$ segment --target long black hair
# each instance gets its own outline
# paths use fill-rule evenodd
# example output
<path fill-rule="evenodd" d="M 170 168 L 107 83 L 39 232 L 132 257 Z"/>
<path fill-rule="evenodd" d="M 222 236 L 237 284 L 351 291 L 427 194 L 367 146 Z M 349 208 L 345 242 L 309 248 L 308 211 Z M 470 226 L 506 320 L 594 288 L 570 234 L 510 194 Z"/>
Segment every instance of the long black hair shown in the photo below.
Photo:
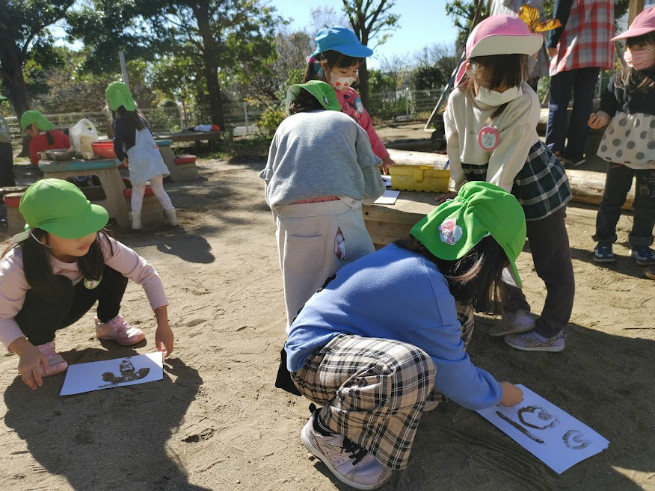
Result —
<path fill-rule="evenodd" d="M 142 130 L 150 127 L 149 126 L 147 120 L 143 114 L 137 109 L 130 111 L 125 108 L 125 106 L 120 106 L 116 111 L 112 111 L 112 117 L 114 121 L 118 118 L 125 118 L 133 122 L 136 130 Z"/>
<path fill-rule="evenodd" d="M 45 298 L 53 298 L 53 292 L 57 292 L 60 287 L 53 273 L 50 261 L 51 254 L 49 250 L 48 232 L 39 228 L 32 228 L 29 237 L 17 244 L 13 244 L 3 252 L 2 258 L 13 248 L 17 248 L 22 252 L 23 266 L 26 280 L 34 292 L 38 295 Z M 100 243 L 101 240 L 107 241 L 111 252 L 111 243 L 107 240 L 110 235 L 108 230 L 104 228 L 97 232 L 96 240 L 91 244 L 87 253 L 77 258 L 77 265 L 84 279 L 98 281 L 102 276 L 105 262 Z"/>
<path fill-rule="evenodd" d="M 477 244 L 463 257 L 457 260 L 447 260 L 436 257 L 415 238 L 403 239 L 394 242 L 400 247 L 422 255 L 436 265 L 447 281 L 451 293 L 456 301 L 464 305 L 472 305 L 479 311 L 494 310 L 496 306 L 501 305 L 506 295 L 506 287 L 502 279 L 502 271 L 509 263 L 506 253 L 494 238 L 490 235 L 485 237 Z"/>

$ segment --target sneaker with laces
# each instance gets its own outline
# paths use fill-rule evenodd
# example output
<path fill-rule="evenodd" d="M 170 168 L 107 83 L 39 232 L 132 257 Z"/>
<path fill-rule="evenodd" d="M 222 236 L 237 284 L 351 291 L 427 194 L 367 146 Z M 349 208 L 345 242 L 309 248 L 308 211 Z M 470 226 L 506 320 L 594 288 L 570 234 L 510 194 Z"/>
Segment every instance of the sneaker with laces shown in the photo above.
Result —
<path fill-rule="evenodd" d="M 600 263 L 606 263 L 615 262 L 615 257 L 612 248 L 612 244 L 598 244 L 594 251 L 594 261 Z"/>
<path fill-rule="evenodd" d="M 377 489 L 383 485 L 390 479 L 392 471 L 381 463 L 372 455 L 360 446 L 341 435 L 333 433 L 321 432 L 315 428 L 315 421 L 318 411 L 314 411 L 301 432 L 301 440 L 306 449 L 322 461 L 340 481 L 356 489 L 367 490 Z"/>
<path fill-rule="evenodd" d="M 505 336 L 504 341 L 510 346 L 516 349 L 524 351 L 562 352 L 565 347 L 565 335 L 563 332 L 553 337 L 549 338 L 543 337 L 533 330 L 526 333 Z"/>
<path fill-rule="evenodd" d="M 105 323 L 101 322 L 98 318 L 95 319 L 96 329 L 96 335 L 98 339 L 105 340 L 112 340 L 118 342 L 119 344 L 128 346 L 136 344 L 144 340 L 145 338 L 143 331 L 130 325 L 121 315 L 117 315 L 116 317 Z"/>
<path fill-rule="evenodd" d="M 49 342 L 35 347 L 48 359 L 48 367 L 44 371 L 43 367 L 40 367 L 40 373 L 41 377 L 56 375 L 67 370 L 68 364 L 61 355 L 56 352 L 54 340 Z"/>
<path fill-rule="evenodd" d="M 637 264 L 642 265 L 648 265 L 655 264 L 655 251 L 647 246 L 636 246 L 631 248 L 631 254 L 635 259 Z"/>
<path fill-rule="evenodd" d="M 535 326 L 535 318 L 529 311 L 523 310 L 518 310 L 517 312 L 511 313 L 504 312 L 500 322 L 499 322 L 489 328 L 488 333 L 490 336 L 497 337 L 504 336 L 510 334 L 517 334 L 532 330 Z"/>

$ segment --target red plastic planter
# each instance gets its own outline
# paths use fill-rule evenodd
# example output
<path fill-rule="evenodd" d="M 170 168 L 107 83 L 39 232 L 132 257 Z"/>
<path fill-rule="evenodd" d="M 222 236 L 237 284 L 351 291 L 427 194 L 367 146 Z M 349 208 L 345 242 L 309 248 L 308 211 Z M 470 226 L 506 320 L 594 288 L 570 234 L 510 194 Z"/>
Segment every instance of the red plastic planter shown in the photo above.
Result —
<path fill-rule="evenodd" d="M 196 156 L 192 155 L 180 155 L 175 158 L 175 165 L 195 164 L 196 160 Z"/>
<path fill-rule="evenodd" d="M 22 195 L 14 196 L 12 196 L 8 194 L 9 195 L 4 195 L 3 200 L 5 205 L 8 207 L 18 208 L 20 204 L 20 202 Z"/>

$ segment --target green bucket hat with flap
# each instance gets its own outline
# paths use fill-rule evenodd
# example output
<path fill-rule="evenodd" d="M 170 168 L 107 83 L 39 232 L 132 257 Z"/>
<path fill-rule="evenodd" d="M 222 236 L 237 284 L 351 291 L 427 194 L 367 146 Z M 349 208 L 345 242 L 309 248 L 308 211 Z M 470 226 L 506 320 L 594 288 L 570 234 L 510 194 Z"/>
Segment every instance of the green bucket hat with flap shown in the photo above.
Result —
<path fill-rule="evenodd" d="M 22 131 L 32 124 L 36 124 L 37 128 L 42 131 L 48 131 L 54 128 L 56 126 L 46 118 L 40 111 L 36 110 L 30 110 L 23 113 L 21 117 L 21 127 Z"/>
<path fill-rule="evenodd" d="M 287 90 L 286 106 L 288 109 L 289 106 L 300 94 L 304 89 L 310 93 L 317 99 L 324 109 L 328 110 L 341 111 L 341 108 L 334 90 L 330 85 L 325 82 L 317 80 L 311 80 L 306 83 L 291 85 Z"/>
<path fill-rule="evenodd" d="M 116 111 L 120 106 L 124 106 L 127 111 L 136 111 L 136 106 L 129 89 L 126 84 L 119 82 L 112 82 L 106 89 L 105 93 L 109 109 L 112 111 Z"/>
<path fill-rule="evenodd" d="M 523 208 L 514 196 L 498 186 L 487 182 L 473 181 L 463 185 L 455 199 L 446 201 L 431 212 L 410 230 L 410 234 L 425 246 L 434 256 L 447 260 L 454 260 L 462 258 L 483 238 L 488 235 L 492 235 L 506 253 L 515 279 L 520 287 L 521 283 L 515 263 L 522 249 L 526 239 L 526 224 Z"/>
<path fill-rule="evenodd" d="M 107 224 L 109 216 L 107 210 L 100 206 L 91 203 L 77 186 L 67 181 L 59 179 L 42 179 L 29 187 L 23 195 L 20 202 L 19 209 L 29 228 L 40 228 L 61 238 L 72 239 L 83 237 L 101 229 Z"/>

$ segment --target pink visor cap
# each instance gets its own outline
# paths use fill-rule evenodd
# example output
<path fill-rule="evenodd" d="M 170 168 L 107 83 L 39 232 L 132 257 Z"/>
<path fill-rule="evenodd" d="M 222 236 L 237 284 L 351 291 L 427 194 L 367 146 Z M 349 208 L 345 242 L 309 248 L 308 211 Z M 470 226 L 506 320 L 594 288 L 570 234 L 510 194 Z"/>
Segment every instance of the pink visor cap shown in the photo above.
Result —
<path fill-rule="evenodd" d="M 478 24 L 468 37 L 466 45 L 466 59 L 459 67 L 455 82 L 458 86 L 466 70 L 466 61 L 473 57 L 493 55 L 518 54 L 532 55 L 538 51 L 543 43 L 543 35 L 536 33 L 531 33 L 526 23 L 517 17 L 506 15 L 495 15 L 489 17 Z"/>
<path fill-rule="evenodd" d="M 635 17 L 632 23 L 626 31 L 619 35 L 612 38 L 611 41 L 615 41 L 625 39 L 631 37 L 636 37 L 655 31 L 655 7 L 651 7 L 643 11 Z"/>

